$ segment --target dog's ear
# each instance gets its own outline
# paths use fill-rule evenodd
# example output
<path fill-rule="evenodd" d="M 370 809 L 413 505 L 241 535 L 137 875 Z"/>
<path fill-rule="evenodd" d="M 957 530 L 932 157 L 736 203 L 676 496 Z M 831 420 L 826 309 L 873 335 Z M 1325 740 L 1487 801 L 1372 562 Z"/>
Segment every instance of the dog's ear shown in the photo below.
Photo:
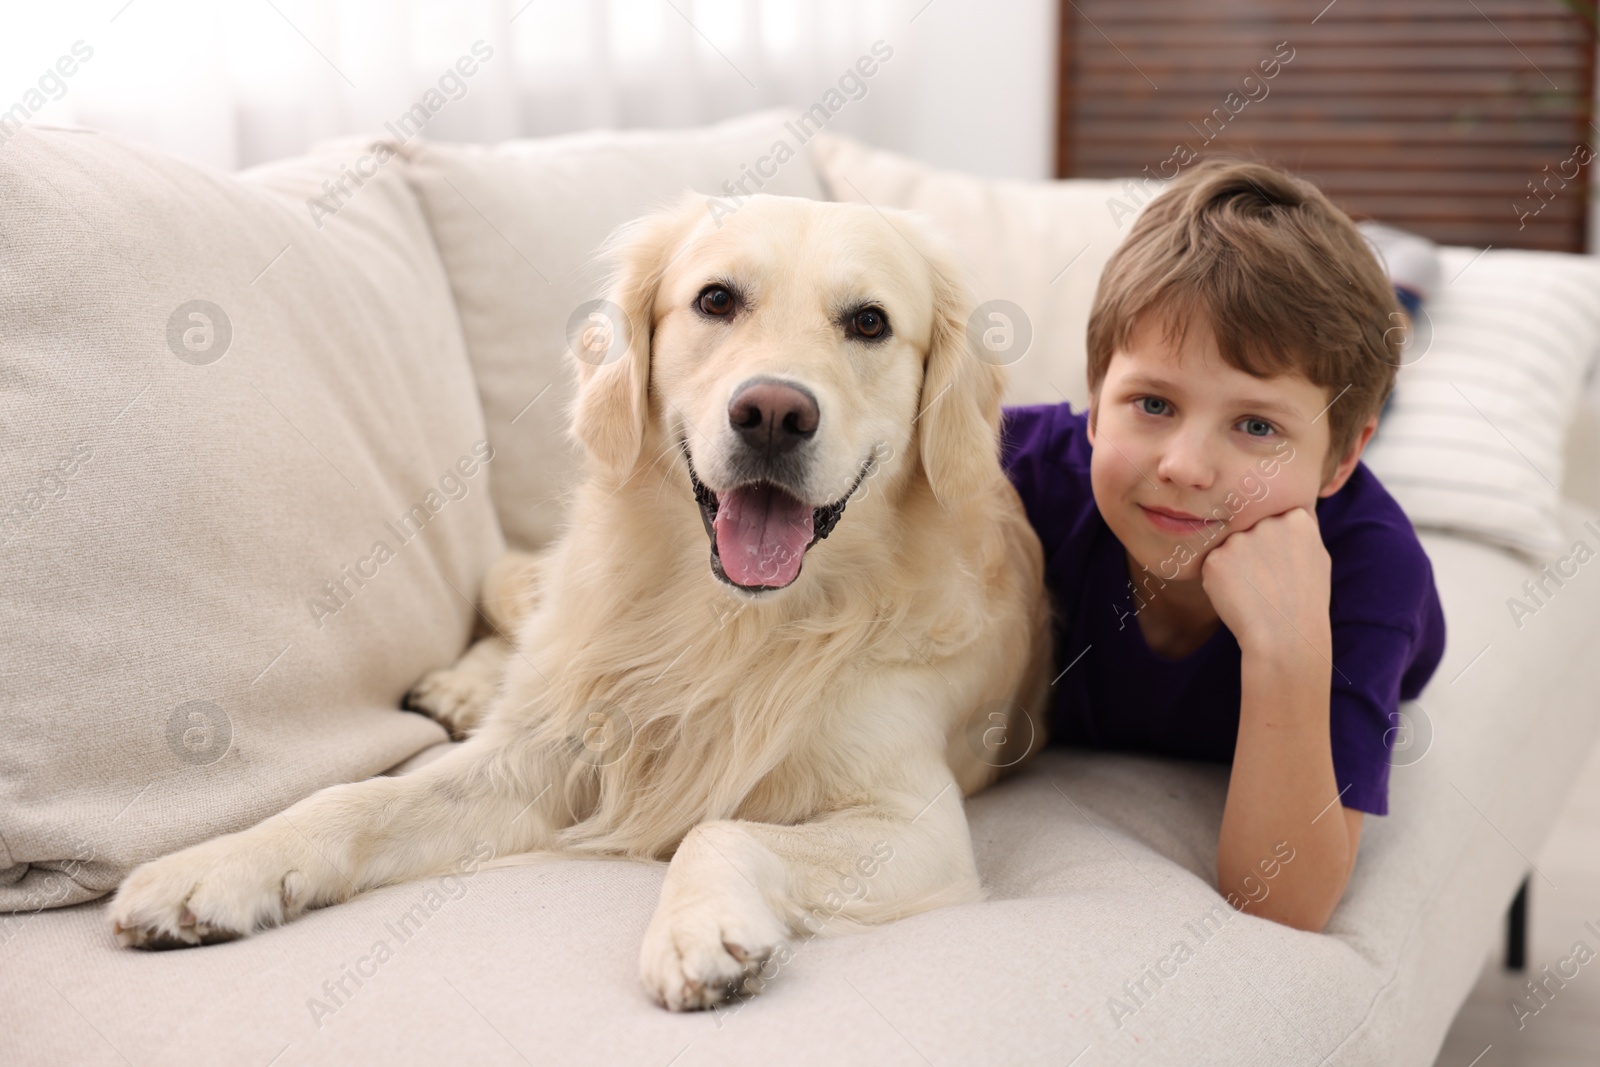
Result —
<path fill-rule="evenodd" d="M 918 444 L 925 474 L 938 500 L 951 504 L 986 486 L 1000 469 L 999 428 L 1003 373 L 999 366 L 981 357 L 969 339 L 968 321 L 974 307 L 956 252 L 920 219 L 913 220 L 914 240 L 933 270 L 933 321 L 918 413 Z"/>
<path fill-rule="evenodd" d="M 660 281 L 685 236 L 705 211 L 705 197 L 686 192 L 673 205 L 630 221 L 615 229 L 601 246 L 598 258 L 613 265 L 606 298 L 573 326 L 570 341 L 577 365 L 577 390 L 571 412 L 571 433 L 586 452 L 616 473 L 630 473 L 642 450 L 649 410 L 648 392 L 655 303 Z"/>

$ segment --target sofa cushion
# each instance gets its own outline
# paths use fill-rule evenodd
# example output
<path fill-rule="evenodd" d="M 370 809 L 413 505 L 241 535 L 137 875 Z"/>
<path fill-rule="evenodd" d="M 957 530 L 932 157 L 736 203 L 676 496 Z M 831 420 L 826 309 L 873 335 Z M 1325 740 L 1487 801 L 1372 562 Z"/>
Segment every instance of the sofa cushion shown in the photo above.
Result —
<path fill-rule="evenodd" d="M 502 545 L 487 489 L 489 447 L 448 284 L 424 217 L 397 163 L 374 168 L 361 141 L 330 142 L 313 155 L 233 176 L 211 171 L 110 135 L 30 125 L 0 152 L 0 604 L 7 651 L 0 677 L 0 910 L 31 910 L 105 894 L 133 864 L 256 822 L 320 787 L 377 773 L 443 737 L 437 724 L 397 709 L 401 694 L 426 670 L 452 661 L 471 630 L 475 589 Z M 374 175 L 320 212 L 311 203 L 357 164 Z"/>
<path fill-rule="evenodd" d="M 604 277 L 592 257 L 603 238 L 618 225 L 669 201 L 686 188 L 726 197 L 725 183 L 744 182 L 745 191 L 821 199 L 824 193 L 795 133 L 783 125 L 792 113 L 770 110 L 696 130 L 600 131 L 491 145 L 461 145 L 413 140 L 401 147 L 453 286 L 496 459 L 493 490 L 506 538 L 514 547 L 537 548 L 555 539 L 564 516 L 563 494 L 574 484 L 580 454 L 568 435 L 568 408 L 576 385 L 569 340 L 587 320 L 588 302 L 600 298 Z M 763 180 L 746 178 L 757 169 L 776 172 Z"/>
<path fill-rule="evenodd" d="M 1070 400 L 1077 411 L 1087 407 L 1086 338 L 1089 311 L 1104 266 L 1148 198 L 1121 180 L 1077 179 L 1047 182 L 991 179 L 935 168 L 916 160 L 823 131 L 808 144 L 831 198 L 919 211 L 953 239 L 969 271 L 976 306 L 970 335 L 1007 371 L 1006 404 L 1039 404 Z"/>

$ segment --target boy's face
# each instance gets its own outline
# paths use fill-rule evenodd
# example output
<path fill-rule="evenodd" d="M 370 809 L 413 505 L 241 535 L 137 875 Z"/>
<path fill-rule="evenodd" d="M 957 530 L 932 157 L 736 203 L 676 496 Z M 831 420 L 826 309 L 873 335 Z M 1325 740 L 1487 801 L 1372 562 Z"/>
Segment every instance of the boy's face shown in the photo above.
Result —
<path fill-rule="evenodd" d="M 1231 534 L 1250 529 L 1258 520 L 1302 506 L 1314 514 L 1316 499 L 1336 492 L 1351 474 L 1377 419 L 1370 419 L 1355 447 L 1324 484 L 1322 476 L 1329 447 L 1328 390 L 1297 373 L 1260 380 L 1223 362 L 1209 327 L 1202 321 L 1193 324 L 1180 345 L 1163 338 L 1159 317 L 1144 315 L 1124 347 L 1114 352 L 1094 402 L 1089 431 L 1092 487 L 1099 511 L 1132 559 L 1168 581 L 1200 579 L 1203 558 Z M 1154 511 L 1184 512 L 1208 521 L 1187 522 Z"/>

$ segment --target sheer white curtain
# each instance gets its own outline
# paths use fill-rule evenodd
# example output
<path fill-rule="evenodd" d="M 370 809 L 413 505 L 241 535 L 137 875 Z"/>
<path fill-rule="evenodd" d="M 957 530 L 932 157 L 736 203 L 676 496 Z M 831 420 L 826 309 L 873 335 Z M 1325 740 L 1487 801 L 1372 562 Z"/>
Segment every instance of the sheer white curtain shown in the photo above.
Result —
<path fill-rule="evenodd" d="M 61 122 L 115 131 L 227 170 L 294 154 L 323 137 L 381 129 L 436 93 L 424 135 L 433 139 L 487 141 L 599 127 L 696 125 L 763 106 L 815 104 L 880 39 L 894 52 L 861 100 L 844 109 L 838 128 L 892 146 L 931 121 L 918 111 L 931 72 L 915 44 L 958 0 L 708 0 L 100 0 L 53 5 L 9 3 L 0 48 L 0 143 L 18 121 Z"/>

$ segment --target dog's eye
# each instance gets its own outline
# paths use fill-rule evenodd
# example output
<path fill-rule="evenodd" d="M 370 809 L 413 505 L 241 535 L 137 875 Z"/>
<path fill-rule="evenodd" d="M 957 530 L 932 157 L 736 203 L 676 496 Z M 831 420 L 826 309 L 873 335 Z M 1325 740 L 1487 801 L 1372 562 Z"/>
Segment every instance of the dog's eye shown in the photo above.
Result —
<path fill-rule="evenodd" d="M 698 299 L 699 309 L 706 314 L 720 317 L 729 315 L 732 311 L 735 303 L 732 295 L 726 288 L 719 286 L 710 286 L 701 292 Z"/>
<path fill-rule="evenodd" d="M 851 320 L 851 330 L 857 335 L 870 340 L 882 337 L 888 329 L 887 315 L 881 309 L 874 307 L 867 307 L 856 312 Z"/>

